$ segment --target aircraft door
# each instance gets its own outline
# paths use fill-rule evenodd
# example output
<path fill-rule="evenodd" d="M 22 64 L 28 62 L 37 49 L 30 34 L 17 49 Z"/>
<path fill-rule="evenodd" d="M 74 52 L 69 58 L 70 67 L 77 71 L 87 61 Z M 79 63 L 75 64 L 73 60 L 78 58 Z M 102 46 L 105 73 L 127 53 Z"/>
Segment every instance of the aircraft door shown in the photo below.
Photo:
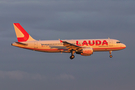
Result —
<path fill-rule="evenodd" d="M 113 46 L 113 40 L 109 40 L 109 46 Z"/>

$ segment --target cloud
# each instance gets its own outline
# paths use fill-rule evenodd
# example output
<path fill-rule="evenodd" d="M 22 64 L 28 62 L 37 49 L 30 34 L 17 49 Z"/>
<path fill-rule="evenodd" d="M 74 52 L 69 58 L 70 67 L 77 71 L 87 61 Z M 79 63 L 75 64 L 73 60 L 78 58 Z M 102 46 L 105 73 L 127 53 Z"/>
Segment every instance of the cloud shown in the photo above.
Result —
<path fill-rule="evenodd" d="M 17 80 L 28 79 L 39 80 L 46 79 L 46 76 L 45 76 L 38 74 L 31 74 L 26 72 L 20 71 L 0 71 L 0 78 L 3 79 L 13 79 Z"/>
<path fill-rule="evenodd" d="M 4 12 L 0 15 L 1 21 L 1 22 L 5 22 L 11 24 L 14 22 L 20 22 L 21 24 L 26 26 L 28 23 L 29 27 L 32 27 L 36 29 L 49 30 L 69 31 L 82 31 L 80 30 L 87 31 L 107 31 L 116 30 L 114 31 L 121 30 L 126 30 L 129 28 L 134 28 L 133 23 L 134 25 L 134 20 L 133 22 L 135 12 L 134 11 L 134 1 L 127 1 L 129 2 L 121 1 L 117 1 L 117 2 L 113 0 L 109 1 L 105 0 L 101 1 L 102 0 L 92 0 L 90 1 L 86 0 L 82 1 L 78 1 L 64 0 L 65 1 L 60 0 L 56 1 L 52 0 L 51 1 L 47 0 L 43 1 L 44 0 L 34 1 L 30 0 L 20 1 L 13 0 L 13 3 L 11 3 L 1 4 L 1 11 L 3 11 Z M 2 1 L 5 2 L 7 1 Z"/>
<path fill-rule="evenodd" d="M 60 74 L 57 78 L 57 79 L 62 80 L 72 80 L 76 78 L 72 75 L 68 74 Z"/>
<path fill-rule="evenodd" d="M 21 1 L 21 0 L 20 1 L 16 0 L 1 0 L 0 3 L 1 4 L 23 4 L 34 3 L 38 3 L 38 1 L 34 0 L 25 0 Z"/>
<path fill-rule="evenodd" d="M 134 44 L 135 22 L 135 15 L 134 8 L 135 0 L 37 0 L 0 0 L 0 22 L 1 26 L 0 29 L 1 51 L 0 77 L 2 89 L 4 90 L 7 88 L 12 90 L 16 90 L 16 87 L 19 87 L 18 90 L 36 90 L 38 89 L 43 90 L 47 89 L 52 90 L 52 89 L 67 90 L 71 90 L 94 89 L 106 90 L 114 87 L 118 90 L 124 88 L 123 90 L 129 89 L 129 85 L 133 89 L 135 84 L 134 79 L 135 73 L 133 69 L 135 68 L 134 50 Z M 113 52 L 113 57 L 111 61 L 108 56 L 108 52 L 95 53 L 89 57 L 84 57 L 77 55 L 75 59 L 71 62 L 69 59 L 70 54 L 51 54 L 39 52 L 34 52 L 27 50 L 20 49 L 10 46 L 11 42 L 17 41 L 13 26 L 14 22 L 19 22 L 33 38 L 38 39 L 65 39 L 96 38 L 106 38 L 108 37 L 118 39 L 127 45 L 127 49 L 117 52 Z M 106 88 L 106 82 L 108 87 L 107 89 Z M 34 79 L 37 82 L 33 82 Z M 115 87 L 117 83 L 117 87 Z M 25 80 L 25 82 L 22 81 Z"/>
<path fill-rule="evenodd" d="M 22 71 L 0 71 L 0 79 L 7 79 L 22 80 L 27 80 L 25 79 L 29 80 L 27 79 L 32 80 L 53 80 L 51 79 L 56 80 L 72 80 L 76 78 L 72 75 L 68 74 L 63 74 L 52 76 L 47 76 L 39 74 L 34 74 Z"/>

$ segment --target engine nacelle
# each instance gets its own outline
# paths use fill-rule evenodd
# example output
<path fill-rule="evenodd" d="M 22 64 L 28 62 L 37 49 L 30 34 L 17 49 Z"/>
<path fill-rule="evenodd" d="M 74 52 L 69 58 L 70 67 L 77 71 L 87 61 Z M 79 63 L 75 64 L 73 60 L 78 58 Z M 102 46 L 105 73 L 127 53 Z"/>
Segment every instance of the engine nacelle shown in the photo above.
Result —
<path fill-rule="evenodd" d="M 91 48 L 83 48 L 81 53 L 80 54 L 84 56 L 91 56 L 89 55 L 93 54 L 93 49 Z"/>

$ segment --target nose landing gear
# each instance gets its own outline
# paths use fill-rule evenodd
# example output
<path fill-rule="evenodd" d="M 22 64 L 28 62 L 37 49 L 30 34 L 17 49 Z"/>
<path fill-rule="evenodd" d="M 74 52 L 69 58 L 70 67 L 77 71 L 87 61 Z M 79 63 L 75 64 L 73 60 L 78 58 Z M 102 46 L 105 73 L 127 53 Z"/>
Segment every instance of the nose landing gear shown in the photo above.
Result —
<path fill-rule="evenodd" d="M 112 58 L 114 56 L 110 55 L 112 54 L 112 51 L 109 51 L 110 56 L 108 57 Z"/>

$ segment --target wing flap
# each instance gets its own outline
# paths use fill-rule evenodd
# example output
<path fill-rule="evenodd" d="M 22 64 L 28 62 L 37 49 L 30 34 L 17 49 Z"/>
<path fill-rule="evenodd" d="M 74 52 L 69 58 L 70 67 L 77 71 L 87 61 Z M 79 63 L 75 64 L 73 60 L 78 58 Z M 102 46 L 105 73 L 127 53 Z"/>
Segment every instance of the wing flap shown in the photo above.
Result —
<path fill-rule="evenodd" d="M 68 42 L 66 41 L 62 41 L 61 39 L 61 41 L 65 47 L 66 47 L 70 50 L 81 50 L 83 48 L 81 47 L 76 45 Z"/>

